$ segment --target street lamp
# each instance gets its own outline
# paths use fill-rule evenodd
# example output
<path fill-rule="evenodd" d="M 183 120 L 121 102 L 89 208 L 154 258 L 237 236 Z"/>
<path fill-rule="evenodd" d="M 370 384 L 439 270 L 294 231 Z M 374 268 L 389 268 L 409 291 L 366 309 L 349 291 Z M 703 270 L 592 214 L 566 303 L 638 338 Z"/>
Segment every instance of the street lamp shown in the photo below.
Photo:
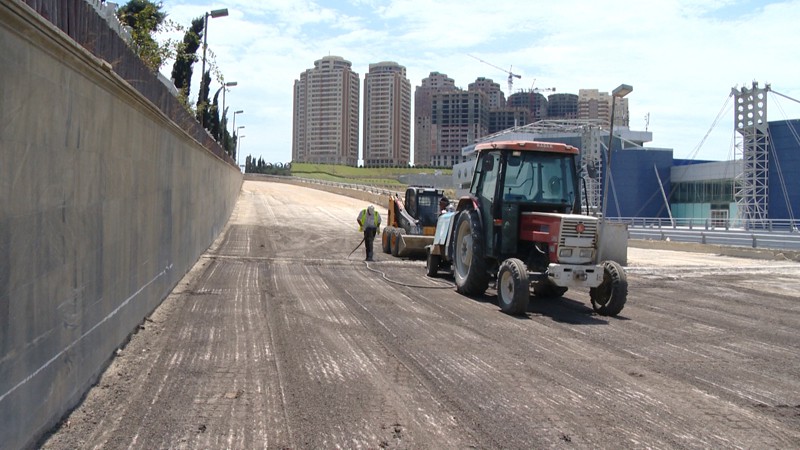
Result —
<path fill-rule="evenodd" d="M 239 84 L 236 82 L 228 82 L 223 84 L 216 92 L 214 96 L 215 98 L 221 90 L 223 94 L 223 100 L 221 114 L 218 110 L 217 114 L 220 120 L 223 125 L 223 130 L 220 137 L 224 145 L 225 140 L 225 136 L 227 129 L 226 124 L 223 120 L 225 116 L 225 94 L 227 90 L 227 87 L 237 86 Z"/>
<path fill-rule="evenodd" d="M 244 135 L 238 136 L 237 134 L 237 157 L 238 158 L 239 150 L 240 142 L 242 138 L 247 137 Z M 241 166 L 239 166 L 238 161 L 238 159 L 237 158 L 237 166 L 241 169 Z M 239 128 L 243 128 L 245 127 L 241 127 Z"/>
<path fill-rule="evenodd" d="M 600 246 L 598 260 L 602 260 L 602 256 L 604 244 L 602 237 L 605 231 L 605 225 L 607 222 L 607 203 L 611 163 L 611 153 L 613 141 L 613 132 L 615 108 L 618 98 L 622 98 L 632 92 L 632 86 L 625 84 L 621 84 L 612 91 L 612 105 L 607 149 L 606 156 L 606 164 L 604 172 L 604 182 L 602 208 L 602 216 L 603 228 L 601 233 Z"/>
<path fill-rule="evenodd" d="M 225 112 L 225 103 L 226 105 L 225 98 L 226 98 L 225 94 L 227 90 L 227 87 L 233 87 L 238 85 L 238 82 L 233 81 L 235 82 L 228 82 L 223 85 L 220 89 L 224 90 L 223 91 L 223 96 L 222 113 L 224 116 Z"/>
<path fill-rule="evenodd" d="M 203 91 L 204 85 L 204 81 L 206 61 L 207 42 L 208 28 L 208 20 L 209 16 L 216 18 L 228 16 L 228 12 L 227 7 L 223 9 L 213 10 L 204 14 L 203 44 L 202 70 L 201 73 L 200 94 L 201 96 Z M 205 127 L 206 123 L 201 123 Z M 202 119 L 203 115 L 201 115 L 201 121 Z"/>
<path fill-rule="evenodd" d="M 232 129 L 235 134 L 237 133 L 237 130 L 235 122 L 236 122 L 236 115 L 244 113 L 244 111 L 242 110 L 238 110 L 233 113 L 233 124 Z M 237 147 L 235 150 L 235 154 L 234 156 L 237 162 L 237 167 L 239 163 L 239 162 L 238 141 L 237 143 Z"/>

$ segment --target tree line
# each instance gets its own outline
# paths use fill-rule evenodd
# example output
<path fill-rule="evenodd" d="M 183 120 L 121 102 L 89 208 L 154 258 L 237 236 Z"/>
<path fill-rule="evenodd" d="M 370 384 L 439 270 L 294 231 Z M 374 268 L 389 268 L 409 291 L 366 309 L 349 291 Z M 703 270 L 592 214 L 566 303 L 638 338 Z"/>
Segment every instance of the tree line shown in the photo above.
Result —
<path fill-rule="evenodd" d="M 276 164 L 265 162 L 261 156 L 257 159 L 250 155 L 247 155 L 245 163 L 245 173 L 253 173 L 275 175 L 284 175 L 288 176 L 291 175 L 291 163 L 274 163 Z"/>
<path fill-rule="evenodd" d="M 167 15 L 163 10 L 163 3 L 149 0 L 131 0 L 118 8 L 116 14 L 121 23 L 130 29 L 132 40 L 129 44 L 131 48 L 154 73 L 159 71 L 167 59 L 174 57 L 175 61 L 171 71 L 172 80 L 178 91 L 178 99 L 185 108 L 190 111 L 232 158 L 236 160 L 236 134 L 231 135 L 228 131 L 227 122 L 227 106 L 224 111 L 220 111 L 218 90 L 210 102 L 209 96 L 212 72 L 220 84 L 224 86 L 224 80 L 216 65 L 212 53 L 206 72 L 202 74 L 202 88 L 194 105 L 190 104 L 191 81 L 193 73 L 193 64 L 199 60 L 197 52 L 200 48 L 205 30 L 205 15 L 192 20 L 190 27 L 186 28 L 167 19 Z M 185 31 L 183 39 L 179 42 L 169 39 L 160 44 L 154 37 L 160 32 L 176 31 Z"/>

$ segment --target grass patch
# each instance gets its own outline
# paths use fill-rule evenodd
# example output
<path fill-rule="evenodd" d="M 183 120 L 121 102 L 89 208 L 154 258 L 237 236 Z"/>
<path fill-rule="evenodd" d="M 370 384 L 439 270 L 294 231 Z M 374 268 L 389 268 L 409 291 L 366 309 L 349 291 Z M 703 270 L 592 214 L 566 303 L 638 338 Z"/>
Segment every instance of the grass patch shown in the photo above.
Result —
<path fill-rule="evenodd" d="M 438 174 L 452 176 L 452 169 L 441 169 L 404 167 L 392 168 L 372 168 L 354 167 L 343 165 L 302 163 L 292 163 L 291 172 L 293 176 L 320 180 L 381 186 L 402 187 L 406 185 L 399 180 L 401 175 L 416 174 Z"/>

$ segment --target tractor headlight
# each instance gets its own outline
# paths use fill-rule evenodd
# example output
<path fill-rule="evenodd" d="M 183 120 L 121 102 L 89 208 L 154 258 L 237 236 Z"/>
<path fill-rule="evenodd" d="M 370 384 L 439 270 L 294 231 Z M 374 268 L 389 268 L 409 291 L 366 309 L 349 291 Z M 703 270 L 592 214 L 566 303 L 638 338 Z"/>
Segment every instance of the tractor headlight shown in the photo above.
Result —
<path fill-rule="evenodd" d="M 583 258 L 590 258 L 592 255 L 592 249 L 581 249 L 580 252 L 580 257 Z"/>
<path fill-rule="evenodd" d="M 567 258 L 572 256 L 573 252 L 573 249 L 569 248 L 563 248 L 559 250 L 559 256 Z"/>

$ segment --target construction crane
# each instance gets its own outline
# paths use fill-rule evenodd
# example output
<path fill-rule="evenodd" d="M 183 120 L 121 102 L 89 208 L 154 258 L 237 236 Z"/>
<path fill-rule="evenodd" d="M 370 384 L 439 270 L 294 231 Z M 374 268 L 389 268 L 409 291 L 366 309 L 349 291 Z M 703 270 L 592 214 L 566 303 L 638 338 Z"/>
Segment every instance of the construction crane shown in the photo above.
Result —
<path fill-rule="evenodd" d="M 537 79 L 534 79 L 531 85 L 531 92 L 537 93 L 542 92 L 555 92 L 556 88 L 555 87 L 549 88 L 534 88 L 535 83 Z"/>
<path fill-rule="evenodd" d="M 513 78 L 521 79 L 521 75 L 515 74 L 511 72 L 512 65 L 508 71 L 500 67 L 483 60 L 477 57 L 472 55 L 467 55 L 481 62 L 504 72 L 508 74 L 508 95 L 510 96 L 513 92 Z"/>

